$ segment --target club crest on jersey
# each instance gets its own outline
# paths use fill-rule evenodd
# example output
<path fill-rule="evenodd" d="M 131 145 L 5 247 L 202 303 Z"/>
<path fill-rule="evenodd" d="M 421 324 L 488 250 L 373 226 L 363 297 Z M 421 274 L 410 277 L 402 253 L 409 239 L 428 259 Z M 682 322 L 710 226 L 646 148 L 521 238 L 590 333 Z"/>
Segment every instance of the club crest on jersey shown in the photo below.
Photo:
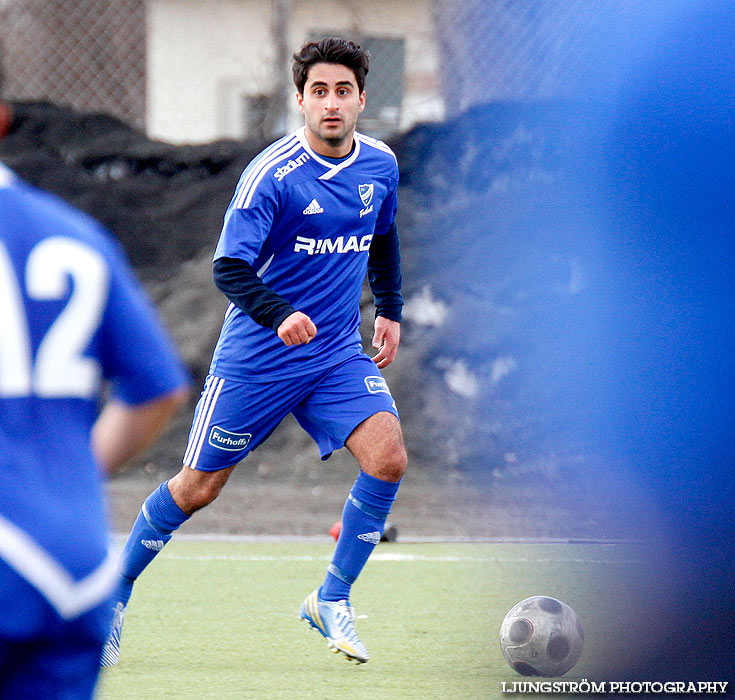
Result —
<path fill-rule="evenodd" d="M 390 395 L 390 392 L 386 380 L 381 376 L 369 376 L 364 379 L 367 388 L 370 393 L 386 393 Z"/>
<path fill-rule="evenodd" d="M 210 430 L 209 440 L 209 444 L 217 448 L 229 451 L 239 451 L 245 448 L 249 443 L 252 436 L 250 433 L 239 434 L 223 429 L 219 426 L 215 426 Z"/>
<path fill-rule="evenodd" d="M 360 198 L 363 204 L 364 208 L 360 210 L 360 216 L 361 218 L 373 210 L 373 206 L 371 204 L 374 192 L 374 186 L 373 182 L 368 184 L 364 184 L 358 185 L 358 190 Z"/>

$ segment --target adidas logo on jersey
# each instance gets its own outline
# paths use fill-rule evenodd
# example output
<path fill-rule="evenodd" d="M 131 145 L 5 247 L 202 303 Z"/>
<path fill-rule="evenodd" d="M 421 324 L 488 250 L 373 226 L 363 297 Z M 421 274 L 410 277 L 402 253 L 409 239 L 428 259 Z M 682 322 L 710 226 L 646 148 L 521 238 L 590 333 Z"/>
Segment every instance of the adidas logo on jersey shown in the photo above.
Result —
<path fill-rule="evenodd" d="M 361 534 L 356 537 L 371 544 L 376 545 L 380 542 L 381 536 L 381 532 L 377 531 Z"/>
<path fill-rule="evenodd" d="M 148 549 L 153 551 L 160 552 L 163 548 L 166 543 L 162 540 L 147 540 L 143 539 L 145 540 L 141 540 L 141 544 Z"/>
<path fill-rule="evenodd" d="M 316 199 L 313 199 L 309 205 L 303 210 L 303 214 L 307 215 L 323 213 L 323 209 L 318 203 Z"/>

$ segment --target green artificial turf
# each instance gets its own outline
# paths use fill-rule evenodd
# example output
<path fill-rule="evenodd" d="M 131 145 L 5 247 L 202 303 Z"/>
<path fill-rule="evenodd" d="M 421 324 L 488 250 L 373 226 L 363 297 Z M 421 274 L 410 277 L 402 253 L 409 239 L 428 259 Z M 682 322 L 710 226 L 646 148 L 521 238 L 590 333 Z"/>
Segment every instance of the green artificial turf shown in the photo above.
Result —
<path fill-rule="evenodd" d="M 356 630 L 372 654 L 369 663 L 357 666 L 328 651 L 326 641 L 296 618 L 301 600 L 320 583 L 333 548 L 329 543 L 202 541 L 172 541 L 137 582 L 125 622 L 120 666 L 103 670 L 97 700 L 189 699 L 200 700 L 258 699 L 401 700 L 405 698 L 453 700 L 513 697 L 502 692 L 502 685 L 523 679 L 506 665 L 499 648 L 498 635 L 503 616 L 517 601 L 532 595 L 549 595 L 565 601 L 577 611 L 586 630 L 583 656 L 565 679 L 600 679 L 611 659 L 624 664 L 635 603 L 631 596 L 642 555 L 633 545 L 468 543 L 456 544 L 380 544 L 356 585 L 351 599 L 359 616 Z"/>

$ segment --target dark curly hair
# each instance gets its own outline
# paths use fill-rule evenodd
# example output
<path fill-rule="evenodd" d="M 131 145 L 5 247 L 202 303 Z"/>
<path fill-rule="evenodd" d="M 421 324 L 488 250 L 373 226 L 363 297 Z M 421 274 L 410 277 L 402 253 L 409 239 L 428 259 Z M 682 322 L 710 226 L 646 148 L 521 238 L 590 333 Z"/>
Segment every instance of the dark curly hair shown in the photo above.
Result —
<path fill-rule="evenodd" d="M 352 70 L 355 76 L 360 94 L 364 89 L 365 77 L 369 69 L 370 54 L 358 45 L 352 42 L 339 37 L 329 37 L 316 42 L 310 42 L 304 45 L 299 52 L 293 55 L 293 79 L 299 93 L 303 94 L 309 69 L 314 65 L 319 63 L 340 64 Z"/>

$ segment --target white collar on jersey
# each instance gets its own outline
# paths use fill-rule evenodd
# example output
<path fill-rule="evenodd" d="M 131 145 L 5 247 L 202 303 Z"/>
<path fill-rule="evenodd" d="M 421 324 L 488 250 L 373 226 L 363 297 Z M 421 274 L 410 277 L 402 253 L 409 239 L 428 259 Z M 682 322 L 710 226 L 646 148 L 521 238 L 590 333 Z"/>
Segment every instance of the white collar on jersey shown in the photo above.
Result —
<path fill-rule="evenodd" d="M 12 183 L 15 178 L 14 173 L 1 162 L 0 163 L 0 188 L 9 187 Z"/>
<path fill-rule="evenodd" d="M 305 125 L 296 131 L 296 134 L 304 148 L 311 157 L 329 170 L 318 178 L 324 180 L 329 180 L 340 171 L 353 163 L 358 157 L 360 150 L 360 141 L 355 135 L 354 140 L 354 149 L 351 155 L 339 163 L 335 164 L 323 159 L 309 146 L 305 134 Z"/>

